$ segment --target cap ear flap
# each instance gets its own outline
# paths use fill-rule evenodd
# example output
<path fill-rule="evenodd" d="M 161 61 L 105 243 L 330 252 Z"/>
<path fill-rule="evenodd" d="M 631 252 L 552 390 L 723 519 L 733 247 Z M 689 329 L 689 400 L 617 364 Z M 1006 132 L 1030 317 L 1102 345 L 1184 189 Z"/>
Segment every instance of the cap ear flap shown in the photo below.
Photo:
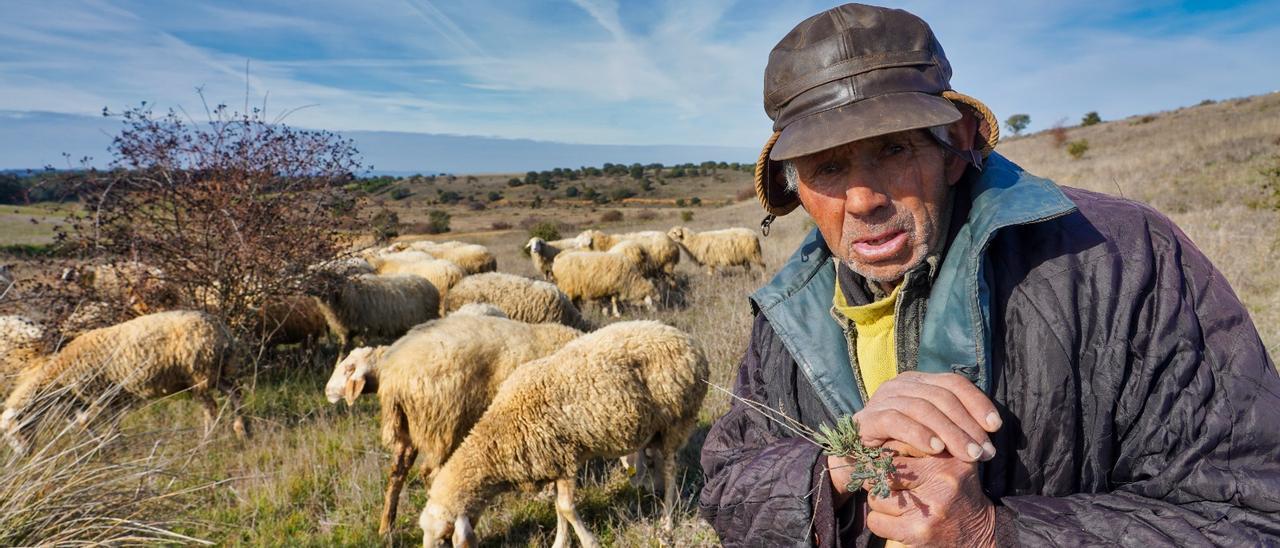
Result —
<path fill-rule="evenodd" d="M 466 516 L 459 516 L 455 521 L 454 531 L 452 537 L 452 544 L 454 548 L 474 548 L 478 546 L 478 541 L 469 520 Z"/>
<path fill-rule="evenodd" d="M 343 395 L 348 406 L 352 406 L 354 402 L 363 392 L 366 382 L 363 374 L 348 378 L 344 386 Z"/>

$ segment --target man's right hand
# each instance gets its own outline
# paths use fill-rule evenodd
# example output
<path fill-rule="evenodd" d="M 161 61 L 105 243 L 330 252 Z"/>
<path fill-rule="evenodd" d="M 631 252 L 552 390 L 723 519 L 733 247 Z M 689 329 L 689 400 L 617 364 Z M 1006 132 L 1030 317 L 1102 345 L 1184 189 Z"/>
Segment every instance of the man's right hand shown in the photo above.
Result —
<path fill-rule="evenodd" d="M 990 459 L 996 453 L 987 433 L 997 431 L 1002 424 L 995 406 L 984 393 L 965 377 L 950 373 L 926 373 L 910 371 L 901 373 L 881 385 L 862 410 L 854 414 L 864 444 L 871 447 L 881 446 L 894 439 L 912 447 L 920 454 L 935 455 L 945 451 L 966 462 Z"/>

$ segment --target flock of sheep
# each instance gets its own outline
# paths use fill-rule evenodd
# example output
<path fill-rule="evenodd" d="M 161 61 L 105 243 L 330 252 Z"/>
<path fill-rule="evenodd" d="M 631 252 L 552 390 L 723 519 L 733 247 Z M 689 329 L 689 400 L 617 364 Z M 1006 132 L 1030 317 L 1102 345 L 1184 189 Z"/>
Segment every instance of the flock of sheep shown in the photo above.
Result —
<path fill-rule="evenodd" d="M 475 545 L 471 522 L 499 490 L 555 483 L 557 517 L 556 546 L 567 546 L 571 529 L 585 546 L 599 545 L 574 509 L 575 474 L 589 458 L 617 458 L 665 495 L 664 526 L 670 529 L 676 493 L 675 456 L 695 425 L 707 387 L 708 364 L 697 342 L 678 329 L 653 321 L 618 322 L 593 330 L 580 311 L 587 301 L 601 301 L 617 317 L 620 303 L 654 305 L 660 285 L 675 286 L 674 269 L 683 251 L 713 274 L 717 268 L 763 266 L 759 241 L 750 230 L 737 228 L 699 233 L 680 226 L 669 231 L 610 234 L 590 229 L 574 238 L 552 241 L 533 238 L 525 245 L 534 266 L 548 281 L 498 272 L 495 256 L 482 246 L 458 242 L 403 242 L 314 266 L 327 281 L 311 294 L 261 306 L 259 322 L 273 333 L 272 343 L 309 343 L 330 335 L 339 343 L 339 359 L 324 391 L 330 402 L 353 402 L 364 393 L 376 393 L 381 405 L 381 439 L 393 456 L 379 529 L 388 534 L 408 471 L 416 464 L 431 490 L 420 520 L 427 547 L 451 539 L 456 546 Z M 79 333 L 54 354 L 39 351 L 44 327 L 20 316 L 0 316 L 0 393 L 7 391 L 0 430 L 16 452 L 25 450 L 41 419 L 40 398 L 56 390 L 81 410 L 77 417 L 93 417 L 104 408 L 188 390 L 202 407 L 207 434 L 219 417 L 212 391 L 225 393 L 234 431 L 243 438 L 249 434 L 239 412 L 237 373 L 248 355 L 226 326 L 208 314 L 189 310 L 154 312 L 145 307 L 141 316 L 112 326 Z M 111 273 L 94 275 L 94 283 L 110 283 L 120 276 L 155 273 L 134 263 L 127 268 L 106 264 Z"/>

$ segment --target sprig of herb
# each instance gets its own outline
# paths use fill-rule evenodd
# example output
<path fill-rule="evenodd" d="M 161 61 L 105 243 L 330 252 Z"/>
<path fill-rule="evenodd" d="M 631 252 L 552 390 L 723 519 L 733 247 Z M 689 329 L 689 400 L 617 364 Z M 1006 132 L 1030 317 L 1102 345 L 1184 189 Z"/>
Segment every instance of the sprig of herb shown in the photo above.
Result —
<path fill-rule="evenodd" d="M 850 492 L 860 489 L 865 481 L 871 484 L 870 495 L 886 498 L 890 495 L 889 480 L 897 473 L 893 461 L 893 453 L 886 449 L 867 447 L 862 443 L 858 425 L 849 414 L 836 420 L 834 427 L 823 424 L 816 431 L 781 412 L 754 401 L 743 398 L 716 384 L 708 382 L 711 387 L 724 393 L 758 412 L 766 418 L 798 436 L 822 448 L 825 454 L 840 457 L 851 457 L 854 461 L 854 469 L 846 488 Z"/>
<path fill-rule="evenodd" d="M 865 482 L 871 483 L 870 494 L 885 499 L 890 495 L 889 481 L 896 472 L 891 452 L 881 448 L 867 447 L 862 443 L 858 425 L 850 415 L 839 417 L 833 427 L 824 424 L 820 426 L 814 439 L 824 450 L 825 454 L 833 456 L 853 458 L 853 471 L 846 489 L 852 491 L 860 489 Z"/>

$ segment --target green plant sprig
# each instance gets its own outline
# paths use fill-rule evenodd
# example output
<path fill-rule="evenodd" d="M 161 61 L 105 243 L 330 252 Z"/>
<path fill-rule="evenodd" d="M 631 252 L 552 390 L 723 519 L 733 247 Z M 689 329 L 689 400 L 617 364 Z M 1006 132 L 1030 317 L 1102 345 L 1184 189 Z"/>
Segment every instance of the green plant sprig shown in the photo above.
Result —
<path fill-rule="evenodd" d="M 861 488 L 865 481 L 871 483 L 870 494 L 885 499 L 890 495 L 889 481 L 896 473 L 892 452 L 879 447 L 868 447 L 862 443 L 858 425 L 851 416 L 845 415 L 836 420 L 834 427 L 821 424 L 814 439 L 824 450 L 825 454 L 832 456 L 850 458 L 854 461 L 852 473 L 846 489 L 851 492 Z"/>
<path fill-rule="evenodd" d="M 893 461 L 894 453 L 888 449 L 867 447 L 862 443 L 858 425 L 850 414 L 836 419 L 834 427 L 823 424 L 816 431 L 777 410 L 739 396 L 727 389 L 707 381 L 710 386 L 755 410 L 767 419 L 823 449 L 826 456 L 851 457 L 854 461 L 854 469 L 846 488 L 850 492 L 861 489 L 864 482 L 871 482 L 870 494 L 885 499 L 890 495 L 889 481 L 897 473 Z"/>

